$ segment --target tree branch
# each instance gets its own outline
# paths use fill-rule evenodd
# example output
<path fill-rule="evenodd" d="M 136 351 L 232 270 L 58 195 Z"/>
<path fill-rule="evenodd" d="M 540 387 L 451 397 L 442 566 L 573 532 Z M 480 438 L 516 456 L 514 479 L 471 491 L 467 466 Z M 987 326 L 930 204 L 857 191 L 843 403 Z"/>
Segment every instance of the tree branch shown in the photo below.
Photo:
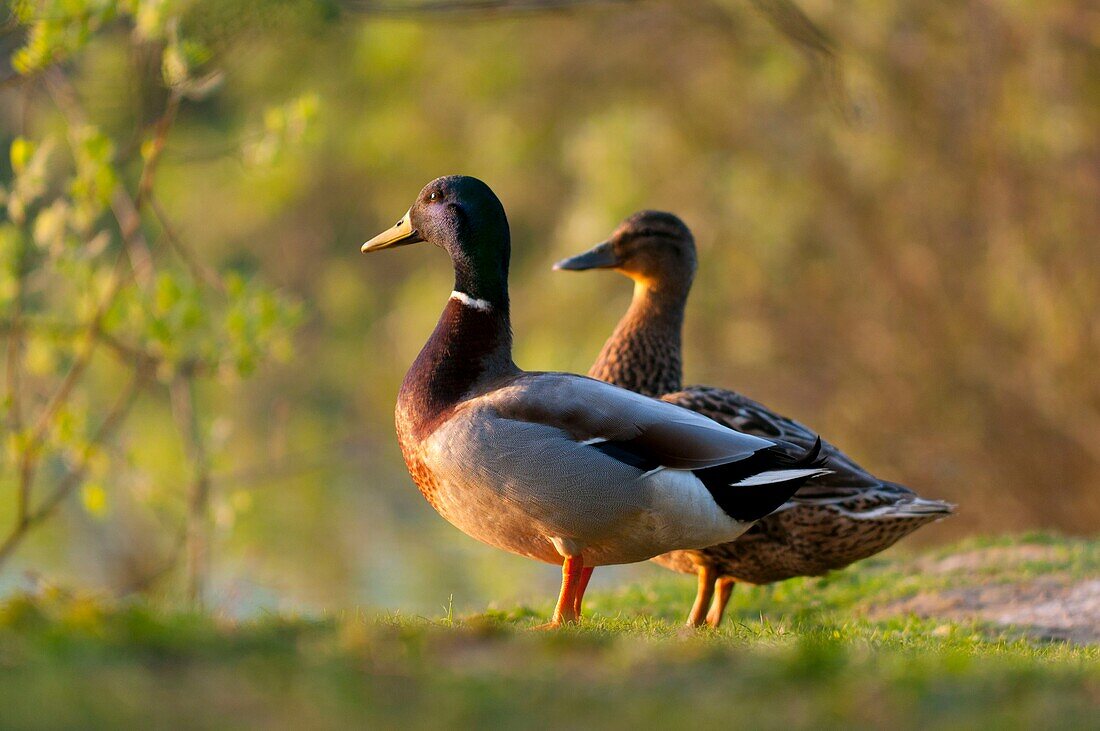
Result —
<path fill-rule="evenodd" d="M 26 274 L 21 265 L 15 284 L 14 300 L 6 352 L 5 378 L 7 398 L 9 402 L 9 425 L 13 433 L 22 432 L 22 401 L 20 352 L 22 345 L 23 293 Z"/>
<path fill-rule="evenodd" d="M 54 490 L 34 512 L 28 512 L 22 520 L 18 521 L 6 538 L 0 544 L 0 566 L 4 563 L 19 545 L 32 527 L 50 517 L 58 507 L 83 481 L 94 449 L 112 437 L 129 412 L 146 379 L 146 373 L 137 370 L 128 388 L 118 398 L 97 430 L 88 442 L 79 460 L 73 465 Z"/>
<path fill-rule="evenodd" d="M 121 183 L 116 186 L 111 198 L 111 208 L 118 225 L 123 244 L 114 270 L 112 283 L 88 325 L 73 362 L 43 409 L 25 442 L 21 444 L 18 466 L 15 543 L 36 520 L 30 511 L 32 492 L 40 456 L 40 450 L 52 422 L 71 394 L 93 358 L 97 345 L 106 338 L 102 328 L 103 318 L 114 304 L 128 278 L 124 270 L 124 262 L 129 259 L 131 272 L 146 286 L 151 286 L 154 272 L 151 254 L 142 230 L 139 209 L 143 191 L 151 190 L 156 164 L 164 147 L 164 139 L 178 108 L 179 98 L 174 93 L 170 98 L 166 112 L 158 122 L 153 152 L 146 159 L 136 199 L 132 199 Z M 51 97 L 69 124 L 71 144 L 75 144 L 71 130 L 87 123 L 87 117 L 77 98 L 75 90 L 59 69 L 51 68 L 44 76 Z M 8 387 L 18 386 L 18 369 L 10 366 L 17 361 L 18 341 L 18 336 L 9 343 Z M 20 331 L 16 320 L 15 335 Z"/>
<path fill-rule="evenodd" d="M 161 226 L 165 237 L 177 255 L 189 270 L 196 281 L 201 282 L 217 292 L 224 292 L 224 287 L 221 280 L 214 271 L 204 265 L 178 235 L 166 212 L 161 205 L 157 196 L 149 189 L 146 198 L 150 207 Z"/>
<path fill-rule="evenodd" d="M 749 0 L 749 4 L 788 42 L 803 53 L 824 84 L 830 101 L 836 110 L 845 121 L 852 121 L 853 109 L 844 77 L 843 63 L 834 43 L 822 29 L 792 0 Z M 729 9 L 719 0 L 708 0 L 707 5 L 718 14 L 728 15 Z M 725 23 L 718 26 L 730 36 L 730 29 Z"/>
<path fill-rule="evenodd" d="M 170 572 L 177 566 L 186 544 L 187 534 L 187 528 L 177 530 L 167 555 L 160 565 L 133 578 L 117 589 L 116 593 L 120 596 L 143 592 Z"/>
<path fill-rule="evenodd" d="M 194 384 L 191 379 L 179 377 L 173 380 L 170 387 L 171 404 L 184 447 L 194 471 L 188 499 L 188 510 L 186 534 L 188 581 L 187 593 L 190 601 L 200 607 L 203 600 L 208 548 L 207 520 L 210 484 L 210 465 L 195 402 Z"/>
<path fill-rule="evenodd" d="M 83 480 L 93 450 L 112 436 L 122 424 L 136 400 L 149 375 L 140 370 L 135 372 L 127 389 L 121 393 L 85 449 L 80 461 L 58 485 L 55 489 L 31 515 L 31 522 L 40 522 L 50 515 L 58 506 Z"/>
<path fill-rule="evenodd" d="M 145 159 L 134 202 L 135 209 L 140 210 L 142 203 L 152 192 L 156 172 L 166 144 L 168 133 L 176 117 L 181 99 L 179 92 L 173 89 L 169 95 L 165 110 L 156 123 L 154 134 L 149 152 Z"/>
<path fill-rule="evenodd" d="M 80 377 L 89 364 L 102 334 L 102 320 L 116 300 L 122 288 L 128 279 L 123 270 L 124 257 L 120 255 L 117 261 L 111 284 L 105 296 L 97 306 L 95 313 L 85 329 L 85 343 L 78 351 L 77 356 L 60 384 L 39 416 L 31 433 L 31 444 L 36 446 L 41 443 L 50 424 L 54 417 L 67 400 Z"/>
<path fill-rule="evenodd" d="M 163 356 L 141 347 L 121 340 L 114 335 L 101 329 L 98 334 L 99 343 L 113 353 L 123 364 L 149 371 L 154 371 L 168 362 Z M 86 325 L 56 322 L 52 322 L 23 318 L 19 324 L 22 333 L 47 334 L 58 339 L 79 337 L 85 332 Z M 172 363 L 172 367 L 181 375 L 199 377 L 210 375 L 217 369 L 217 363 L 195 357 Z M 12 332 L 17 327 L 13 319 L 0 319 L 0 334 Z"/>
<path fill-rule="evenodd" d="M 125 258 L 120 251 L 113 276 L 113 280 L 107 294 L 99 304 L 90 322 L 85 329 L 82 346 L 78 347 L 76 357 L 58 386 L 39 415 L 26 440 L 21 446 L 19 461 L 16 514 L 17 526 L 26 526 L 30 521 L 30 511 L 31 494 L 40 455 L 40 450 L 53 419 L 68 400 L 73 390 L 93 358 L 102 330 L 102 320 L 117 298 L 127 278 L 122 271 Z"/>
<path fill-rule="evenodd" d="M 493 14 L 502 13 L 523 13 L 560 12 L 600 5 L 615 5 L 638 4 L 642 0 L 470 0 L 466 2 L 459 0 L 435 0 L 407 3 L 388 2 L 384 0 L 345 0 L 344 5 L 350 10 L 380 15 L 401 16 Z"/>
<path fill-rule="evenodd" d="M 150 247 L 142 231 L 139 209 L 123 185 L 119 183 L 111 194 L 111 209 L 116 220 L 125 249 L 130 259 L 135 275 L 142 286 L 146 288 L 152 284 L 154 269 Z M 70 130 L 88 124 L 87 116 L 70 82 L 58 68 L 52 68 L 45 73 L 46 86 L 54 102 L 68 122 Z"/>

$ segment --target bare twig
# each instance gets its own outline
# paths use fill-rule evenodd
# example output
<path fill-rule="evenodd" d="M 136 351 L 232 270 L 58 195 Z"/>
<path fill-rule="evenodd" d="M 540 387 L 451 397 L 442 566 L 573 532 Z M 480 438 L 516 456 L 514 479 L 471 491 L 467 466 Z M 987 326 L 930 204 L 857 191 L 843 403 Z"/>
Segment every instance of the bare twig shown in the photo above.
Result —
<path fill-rule="evenodd" d="M 31 433 L 31 444 L 40 443 L 54 417 L 67 400 L 83 372 L 89 364 L 94 353 L 96 346 L 101 339 L 103 319 L 116 300 L 128 278 L 122 265 L 124 259 L 120 256 L 116 265 L 111 283 L 106 294 L 98 305 L 92 318 L 85 330 L 85 343 L 78 351 L 73 363 L 38 418 Z"/>
<path fill-rule="evenodd" d="M 224 292 L 224 287 L 222 281 L 213 270 L 203 264 L 200 260 L 178 235 L 166 212 L 161 205 L 158 197 L 150 189 L 147 194 L 146 199 L 163 230 L 165 237 L 172 247 L 174 251 L 188 268 L 195 279 L 218 292 Z"/>
<path fill-rule="evenodd" d="M 208 556 L 208 528 L 207 521 L 210 484 L 210 468 L 201 426 L 195 403 L 194 383 L 192 379 L 180 377 L 173 380 L 170 386 L 172 408 L 185 449 L 193 468 L 192 482 L 188 498 L 188 510 L 186 534 L 186 547 L 188 580 L 187 593 L 190 601 L 201 608 L 203 602 Z"/>
<path fill-rule="evenodd" d="M 142 203 L 152 191 L 157 168 L 165 147 L 168 133 L 176 117 L 181 99 L 179 92 L 174 89 L 169 95 L 165 110 L 154 126 L 154 134 L 148 154 L 146 155 L 134 202 L 135 209 L 140 210 Z"/>
<path fill-rule="evenodd" d="M 6 561 L 26 536 L 29 530 L 52 515 L 58 507 L 83 481 L 94 450 L 111 438 L 127 416 L 146 379 L 145 373 L 139 370 L 135 374 L 129 386 L 118 398 L 99 427 L 86 445 L 81 456 L 42 503 L 19 520 L 5 539 L 0 544 L 0 566 Z"/>
<path fill-rule="evenodd" d="M 37 78 L 32 76 L 25 78 L 24 82 L 20 85 L 18 90 L 21 106 L 19 118 L 20 131 L 20 135 L 26 137 L 29 133 L 32 110 L 32 99 L 37 83 Z"/>
<path fill-rule="evenodd" d="M 22 374 L 21 351 L 23 343 L 23 334 L 21 324 L 23 317 L 23 303 L 27 281 L 28 273 L 23 253 L 19 260 L 12 309 L 12 325 L 7 343 L 5 377 L 9 407 L 9 424 L 13 433 L 19 434 L 23 429 L 22 413 Z M 23 86 L 21 125 L 20 133 L 26 135 L 29 84 Z M 14 22 L 14 15 L 10 22 Z"/>
<path fill-rule="evenodd" d="M 772 25 L 791 41 L 809 53 L 830 57 L 835 56 L 834 44 L 818 26 L 796 5 L 790 0 L 750 0 L 751 5 L 759 12 L 766 17 Z"/>
<path fill-rule="evenodd" d="M 31 526 L 27 521 L 19 521 L 13 528 L 0 545 L 0 565 L 2 565 L 18 546 L 22 542 Z"/>
<path fill-rule="evenodd" d="M 186 544 L 188 532 L 186 527 L 177 530 L 167 554 L 158 566 L 135 576 L 116 590 L 119 596 L 125 596 L 131 594 L 144 592 L 174 569 L 178 564 Z"/>
<path fill-rule="evenodd" d="M 154 266 L 150 248 L 141 229 L 141 220 L 138 208 L 124 187 L 120 184 L 113 193 L 111 199 L 111 207 L 117 222 L 137 280 L 147 289 L 152 285 L 154 274 Z"/>
<path fill-rule="evenodd" d="M 86 447 L 81 459 L 68 475 L 31 515 L 31 522 L 39 522 L 49 516 L 57 507 L 83 481 L 90 458 L 95 448 L 102 444 L 114 434 L 124 421 L 149 376 L 139 369 L 134 375 L 128 387 L 121 393 L 96 432 Z"/>
<path fill-rule="evenodd" d="M 13 432 L 18 433 L 22 431 L 22 393 L 21 382 L 22 366 L 20 360 L 23 333 L 22 326 L 22 310 L 23 286 L 27 275 L 21 266 L 17 279 L 16 277 L 14 299 L 12 307 L 11 324 L 8 334 L 5 374 L 7 399 L 9 403 L 9 426 Z"/>
<path fill-rule="evenodd" d="M 153 372 L 168 362 L 164 356 L 120 339 L 113 334 L 101 329 L 98 335 L 99 343 L 110 351 L 125 365 L 142 368 Z M 45 321 L 23 317 L 18 326 L 22 334 L 32 333 L 49 336 L 58 339 L 69 339 L 81 337 L 85 332 L 87 325 L 81 324 Z M 185 376 L 201 377 L 211 375 L 217 368 L 217 363 L 196 357 L 171 362 L 172 367 L 175 372 Z M 11 334 L 17 326 L 14 320 L 0 318 L 0 334 Z"/>
<path fill-rule="evenodd" d="M 636 4 L 642 0 L 467 0 L 432 0 L 421 2 L 404 3 L 370 0 L 345 0 L 344 5 L 350 10 L 382 15 L 400 16 L 447 15 L 462 15 L 508 13 L 562 12 L 590 6 Z"/>
<path fill-rule="evenodd" d="M 782 36 L 805 55 L 814 70 L 822 80 L 833 106 L 846 121 L 851 121 L 853 111 L 846 84 L 842 59 L 835 44 L 817 24 L 813 22 L 793 0 L 749 0 L 750 5 Z M 729 14 L 729 10 L 724 3 L 714 0 L 709 0 L 706 4 L 717 15 Z M 730 25 L 720 22 L 715 26 L 739 43 L 740 38 L 733 35 Z"/>
<path fill-rule="evenodd" d="M 122 265 L 125 260 L 121 254 L 116 263 L 112 283 L 85 330 L 82 345 L 78 347 L 75 359 L 42 410 L 21 447 L 19 460 L 16 514 L 16 527 L 26 525 L 30 519 L 30 509 L 31 495 L 41 448 L 53 419 L 68 400 L 73 390 L 91 361 L 100 340 L 102 320 L 117 298 L 127 278 Z"/>
<path fill-rule="evenodd" d="M 150 248 L 141 228 L 141 221 L 138 206 L 120 182 L 112 193 L 111 200 L 111 208 L 119 228 L 120 234 L 136 277 L 144 288 L 152 284 L 154 270 Z M 45 73 L 46 86 L 53 100 L 68 122 L 71 130 L 87 124 L 87 116 L 70 82 L 59 69 L 53 68 Z"/>

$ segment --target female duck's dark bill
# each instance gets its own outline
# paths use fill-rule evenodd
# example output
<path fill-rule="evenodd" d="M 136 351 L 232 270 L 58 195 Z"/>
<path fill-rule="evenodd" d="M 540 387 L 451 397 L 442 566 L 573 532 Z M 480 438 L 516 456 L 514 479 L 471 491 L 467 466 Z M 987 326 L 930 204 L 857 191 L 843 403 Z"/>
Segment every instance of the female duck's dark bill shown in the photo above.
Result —
<path fill-rule="evenodd" d="M 411 224 L 411 209 L 398 221 L 395 226 L 377 235 L 362 245 L 361 252 L 367 253 L 388 248 L 416 243 L 424 241 L 417 230 Z"/>
<path fill-rule="evenodd" d="M 561 260 L 553 265 L 553 270 L 585 270 L 597 268 L 612 268 L 617 266 L 621 263 L 615 252 L 611 241 L 606 241 L 601 243 L 584 253 Z"/>

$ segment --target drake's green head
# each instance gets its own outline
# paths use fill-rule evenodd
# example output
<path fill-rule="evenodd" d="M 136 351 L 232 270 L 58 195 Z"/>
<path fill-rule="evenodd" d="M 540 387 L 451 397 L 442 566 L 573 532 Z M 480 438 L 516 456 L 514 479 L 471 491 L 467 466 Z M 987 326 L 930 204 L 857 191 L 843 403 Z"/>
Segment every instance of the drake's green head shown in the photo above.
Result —
<path fill-rule="evenodd" d="M 690 287 L 697 265 L 695 245 L 691 231 L 677 216 L 666 212 L 646 210 L 635 213 L 623 221 L 606 241 L 602 242 L 586 252 L 557 262 L 553 269 L 575 271 L 594 269 L 613 269 L 649 288 L 666 288 L 673 285 Z"/>
<path fill-rule="evenodd" d="M 453 263 L 456 279 L 455 290 L 476 299 L 499 305 L 507 303 L 507 281 L 510 252 L 510 233 L 505 211 L 499 199 L 484 182 L 469 176 L 454 175 L 437 178 L 423 188 L 410 208 L 395 226 L 367 241 L 360 249 L 365 253 L 421 242 L 433 243 L 447 251 Z"/>

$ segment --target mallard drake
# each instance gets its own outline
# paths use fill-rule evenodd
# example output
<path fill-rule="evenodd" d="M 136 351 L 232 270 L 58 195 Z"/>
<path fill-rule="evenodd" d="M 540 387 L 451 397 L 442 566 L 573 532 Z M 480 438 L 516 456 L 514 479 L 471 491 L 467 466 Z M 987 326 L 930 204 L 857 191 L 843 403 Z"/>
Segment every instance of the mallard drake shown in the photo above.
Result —
<path fill-rule="evenodd" d="M 652 560 L 675 571 L 698 574 L 697 594 L 687 622 L 691 625 L 719 626 L 735 582 L 765 584 L 797 576 L 817 576 L 877 553 L 924 524 L 945 517 L 953 511 L 952 504 L 921 498 L 904 486 L 874 477 L 832 444 L 820 442 L 827 473 L 809 480 L 789 501 L 737 539 L 703 549 L 672 551 Z M 705 386 L 682 387 L 681 333 L 686 303 L 697 265 L 693 235 L 676 215 L 644 210 L 626 219 L 607 240 L 585 253 L 555 263 L 555 270 L 611 269 L 630 277 L 635 283 L 632 303 L 588 373 L 592 377 L 693 410 L 735 430 L 806 447 L 819 439 L 810 429 L 736 392 Z"/>
<path fill-rule="evenodd" d="M 437 326 L 403 380 L 396 405 L 396 431 L 407 468 L 424 497 L 442 516 L 471 537 L 510 552 L 562 566 L 561 591 L 551 626 L 578 619 L 585 587 L 594 566 L 641 561 L 678 548 L 700 547 L 734 539 L 756 520 L 784 503 L 806 479 L 821 474 L 815 445 L 805 449 L 737 432 L 682 408 L 577 374 L 524 372 L 513 363 L 508 291 L 509 227 L 501 202 L 485 183 L 467 176 L 448 176 L 430 182 L 395 226 L 361 246 L 364 253 L 425 241 L 442 247 L 451 258 L 456 281 Z"/>

